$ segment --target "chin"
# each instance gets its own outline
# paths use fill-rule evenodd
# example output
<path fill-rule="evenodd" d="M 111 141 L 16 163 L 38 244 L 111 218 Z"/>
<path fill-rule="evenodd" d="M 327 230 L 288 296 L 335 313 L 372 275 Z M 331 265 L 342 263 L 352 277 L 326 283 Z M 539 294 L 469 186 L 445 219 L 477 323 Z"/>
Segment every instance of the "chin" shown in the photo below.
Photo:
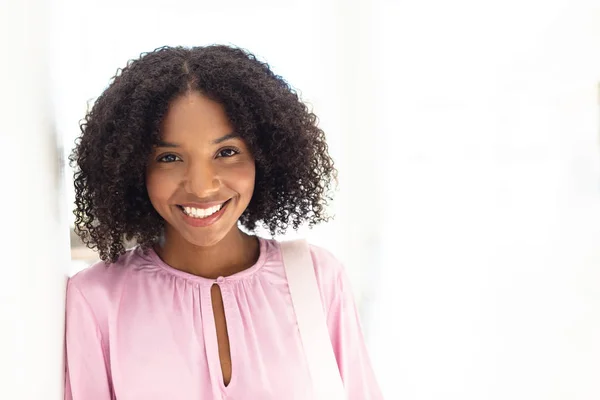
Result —
<path fill-rule="evenodd" d="M 189 226 L 185 226 L 180 230 L 178 229 L 180 236 L 189 243 L 195 246 L 202 247 L 210 247 L 216 245 L 230 235 L 232 231 L 237 230 L 237 221 L 223 226 L 226 221 L 218 221 L 221 223 L 215 226 L 200 228 L 190 228 Z"/>
<path fill-rule="evenodd" d="M 220 234 L 216 234 L 212 235 L 208 234 L 204 235 L 183 235 L 184 239 L 194 246 L 201 247 L 210 247 L 216 245 L 223 240 L 226 235 L 222 233 Z"/>

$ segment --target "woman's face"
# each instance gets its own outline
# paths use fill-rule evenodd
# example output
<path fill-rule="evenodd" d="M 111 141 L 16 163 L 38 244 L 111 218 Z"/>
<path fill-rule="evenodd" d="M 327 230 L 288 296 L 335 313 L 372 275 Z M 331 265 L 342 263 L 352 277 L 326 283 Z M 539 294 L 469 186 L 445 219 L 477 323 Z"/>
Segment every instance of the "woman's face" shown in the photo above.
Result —
<path fill-rule="evenodd" d="M 172 102 L 163 122 L 161 142 L 152 152 L 147 166 L 146 183 L 149 197 L 153 206 L 166 222 L 165 232 L 167 239 L 172 235 L 179 235 L 190 243 L 199 246 L 211 246 L 223 239 L 233 228 L 237 228 L 237 221 L 250 202 L 254 190 L 255 174 L 255 163 L 247 145 L 234 131 L 221 105 L 195 91 L 181 96 Z"/>

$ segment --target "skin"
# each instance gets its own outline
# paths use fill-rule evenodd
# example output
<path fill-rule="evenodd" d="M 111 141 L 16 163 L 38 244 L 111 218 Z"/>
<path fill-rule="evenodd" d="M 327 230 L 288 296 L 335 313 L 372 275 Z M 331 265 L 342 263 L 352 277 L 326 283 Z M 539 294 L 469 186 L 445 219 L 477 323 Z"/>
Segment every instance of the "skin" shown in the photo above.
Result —
<path fill-rule="evenodd" d="M 189 92 L 172 102 L 163 122 L 161 139 L 163 143 L 155 148 L 149 159 L 146 176 L 146 185 L 151 203 L 165 221 L 164 241 L 155 248 L 160 257 L 171 266 L 180 270 L 208 278 L 231 275 L 249 267 L 258 259 L 259 246 L 256 238 L 245 234 L 239 228 L 237 222 L 252 198 L 255 178 L 255 163 L 248 146 L 235 132 L 227 117 L 222 105 L 209 99 L 198 92 Z M 225 201 L 231 199 L 219 221 L 207 227 L 193 227 L 186 223 L 179 204 Z"/>
<path fill-rule="evenodd" d="M 259 257 L 259 244 L 257 238 L 243 233 L 239 228 L 237 222 L 252 198 L 255 179 L 255 162 L 248 147 L 240 137 L 236 136 L 222 106 L 197 92 L 189 92 L 172 102 L 163 122 L 161 144 L 154 149 L 148 162 L 146 184 L 151 203 L 165 221 L 164 240 L 154 248 L 157 254 L 172 267 L 186 272 L 211 279 L 234 274 L 253 265 Z M 221 293 L 216 283 L 211 290 L 218 345 L 224 384 L 228 385 L 231 379 L 232 370 L 229 340 Z M 230 200 L 222 216 L 214 224 L 204 227 L 193 227 L 186 222 L 179 205 Z"/>

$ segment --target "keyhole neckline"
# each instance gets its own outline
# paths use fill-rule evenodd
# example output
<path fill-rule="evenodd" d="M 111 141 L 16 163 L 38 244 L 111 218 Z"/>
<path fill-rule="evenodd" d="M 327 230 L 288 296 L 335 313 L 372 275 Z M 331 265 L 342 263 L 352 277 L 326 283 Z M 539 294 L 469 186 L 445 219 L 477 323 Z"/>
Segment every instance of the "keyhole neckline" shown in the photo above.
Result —
<path fill-rule="evenodd" d="M 216 279 L 208 278 L 188 273 L 174 268 L 163 261 L 158 255 L 152 247 L 148 248 L 145 254 L 148 261 L 157 266 L 168 273 L 193 283 L 210 286 L 216 283 L 223 284 L 221 283 L 236 281 L 249 278 L 261 269 L 265 265 L 267 257 L 266 251 L 267 249 L 266 240 L 258 236 L 260 252 L 258 259 L 255 264 L 244 270 L 228 276 L 221 276 Z M 139 247 L 137 251 L 142 251 Z"/>

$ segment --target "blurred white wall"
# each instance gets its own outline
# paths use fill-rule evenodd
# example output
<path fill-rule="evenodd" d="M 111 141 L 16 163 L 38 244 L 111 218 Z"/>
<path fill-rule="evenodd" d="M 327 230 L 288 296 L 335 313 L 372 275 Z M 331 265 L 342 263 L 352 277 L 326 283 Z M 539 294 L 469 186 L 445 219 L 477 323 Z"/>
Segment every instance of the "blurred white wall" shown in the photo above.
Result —
<path fill-rule="evenodd" d="M 383 264 L 370 329 L 374 357 L 382 384 L 390 399 L 600 399 L 600 269 L 600 218 L 597 85 L 600 78 L 600 8 L 598 2 L 570 1 L 515 1 L 490 2 L 464 1 L 381 2 L 373 17 L 378 41 L 374 41 L 378 114 L 375 130 L 382 148 L 378 154 L 384 198 L 389 207 L 383 222 Z"/>
<path fill-rule="evenodd" d="M 328 136 L 341 173 L 340 192 L 335 204 L 336 222 L 307 234 L 311 240 L 332 249 L 347 265 L 360 302 L 373 360 L 387 399 L 600 399 L 600 344 L 600 271 L 600 217 L 597 86 L 600 79 L 600 8 L 597 1 L 571 0 L 447 1 L 268 1 L 214 3 L 178 1 L 167 7 L 162 2 L 65 0 L 55 3 L 52 53 L 53 91 L 58 129 L 69 151 L 87 102 L 99 94 L 124 61 L 161 45 L 198 45 L 220 42 L 246 47 L 265 59 L 312 103 Z M 20 153 L 10 153 L 9 160 L 19 160 Z M 21 126 L 25 133 L 36 129 Z"/>
<path fill-rule="evenodd" d="M 63 377 L 64 294 L 69 260 L 68 229 L 65 212 L 66 201 L 62 190 L 61 169 L 63 164 L 59 154 L 60 141 L 54 128 L 49 93 L 47 51 L 48 23 L 46 2 L 33 0 L 5 0 L 0 3 L 0 47 L 2 51 L 0 67 L 0 149 L 2 153 L 0 206 L 2 210 L 2 230 L 0 245 L 2 260 L 0 266 L 0 398 L 31 400 L 43 399 L 54 400 L 62 399 Z"/>

